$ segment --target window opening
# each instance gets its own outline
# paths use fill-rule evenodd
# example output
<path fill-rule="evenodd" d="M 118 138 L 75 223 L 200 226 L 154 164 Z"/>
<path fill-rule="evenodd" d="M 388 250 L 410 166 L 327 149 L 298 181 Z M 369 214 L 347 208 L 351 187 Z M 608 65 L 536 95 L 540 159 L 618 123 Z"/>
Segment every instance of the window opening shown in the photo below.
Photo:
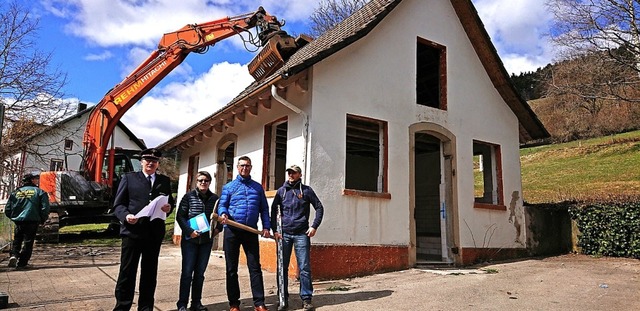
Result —
<path fill-rule="evenodd" d="M 416 104 L 444 110 L 446 109 L 445 95 L 446 77 L 445 47 L 441 45 L 434 43 L 424 39 L 418 38 L 416 56 L 417 54 L 416 83 Z"/>
<path fill-rule="evenodd" d="M 498 145 L 489 144 L 477 141 L 473 141 L 473 160 L 474 182 L 474 197 L 476 203 L 481 203 L 499 205 L 503 205 L 500 149 Z"/>
<path fill-rule="evenodd" d="M 387 126 L 387 122 L 372 119 L 347 115 L 346 144 L 346 159 L 345 188 L 349 189 L 378 192 L 386 192 L 386 150 L 385 145 Z"/>

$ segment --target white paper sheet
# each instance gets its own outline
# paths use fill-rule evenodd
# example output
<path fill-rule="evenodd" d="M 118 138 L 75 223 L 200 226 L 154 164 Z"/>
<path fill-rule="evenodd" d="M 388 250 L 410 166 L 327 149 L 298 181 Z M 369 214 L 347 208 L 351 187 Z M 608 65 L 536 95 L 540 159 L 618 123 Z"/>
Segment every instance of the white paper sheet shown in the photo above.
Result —
<path fill-rule="evenodd" d="M 139 212 L 134 216 L 137 218 L 146 217 L 150 217 L 150 220 L 155 220 L 153 219 L 160 218 L 166 221 L 166 216 L 167 216 L 165 212 L 161 210 L 161 207 L 168 203 L 168 196 L 164 195 L 165 196 L 158 196 L 146 206 Z"/>

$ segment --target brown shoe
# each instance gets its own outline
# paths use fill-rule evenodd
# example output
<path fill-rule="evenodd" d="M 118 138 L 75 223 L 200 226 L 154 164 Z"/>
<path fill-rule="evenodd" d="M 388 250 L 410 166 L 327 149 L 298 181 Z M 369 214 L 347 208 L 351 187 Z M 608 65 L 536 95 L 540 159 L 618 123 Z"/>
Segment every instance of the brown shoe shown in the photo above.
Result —
<path fill-rule="evenodd" d="M 240 310 L 239 306 L 235 305 L 231 305 L 230 307 L 230 311 L 240 311 Z"/>
<path fill-rule="evenodd" d="M 259 306 L 257 306 L 255 307 L 255 311 L 268 311 L 268 309 L 263 305 Z"/>

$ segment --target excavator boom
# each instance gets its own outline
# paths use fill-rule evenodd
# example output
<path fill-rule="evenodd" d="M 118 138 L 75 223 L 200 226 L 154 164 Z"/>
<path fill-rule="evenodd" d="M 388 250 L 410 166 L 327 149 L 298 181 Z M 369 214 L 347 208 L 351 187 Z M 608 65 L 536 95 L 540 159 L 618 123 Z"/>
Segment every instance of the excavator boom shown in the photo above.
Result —
<path fill-rule="evenodd" d="M 184 60 L 189 53 L 193 52 L 202 53 L 210 46 L 222 40 L 243 32 L 249 32 L 252 28 L 257 28 L 260 45 L 274 49 L 279 49 L 281 45 L 268 44 L 269 39 L 282 41 L 284 37 L 291 38 L 280 28 L 283 24 L 261 7 L 255 12 L 233 17 L 229 17 L 200 24 L 190 24 L 174 32 L 164 34 L 156 50 L 126 78 L 107 93 L 91 112 L 85 129 L 83 166 L 87 179 L 111 186 L 113 181 L 113 152 L 109 152 L 108 172 L 106 176 L 102 176 L 102 169 L 110 138 L 118 122 L 124 114 L 130 108 Z M 277 50 L 269 52 L 282 58 Z"/>

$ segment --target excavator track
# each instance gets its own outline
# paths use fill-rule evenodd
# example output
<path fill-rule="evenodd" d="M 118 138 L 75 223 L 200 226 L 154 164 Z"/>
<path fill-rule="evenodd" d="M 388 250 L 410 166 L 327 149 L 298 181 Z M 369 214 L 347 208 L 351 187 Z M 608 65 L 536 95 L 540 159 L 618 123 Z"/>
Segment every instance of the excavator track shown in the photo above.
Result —
<path fill-rule="evenodd" d="M 59 243 L 59 215 L 56 213 L 50 213 L 48 219 L 43 225 L 39 226 L 36 238 L 39 242 L 44 243 Z"/>

